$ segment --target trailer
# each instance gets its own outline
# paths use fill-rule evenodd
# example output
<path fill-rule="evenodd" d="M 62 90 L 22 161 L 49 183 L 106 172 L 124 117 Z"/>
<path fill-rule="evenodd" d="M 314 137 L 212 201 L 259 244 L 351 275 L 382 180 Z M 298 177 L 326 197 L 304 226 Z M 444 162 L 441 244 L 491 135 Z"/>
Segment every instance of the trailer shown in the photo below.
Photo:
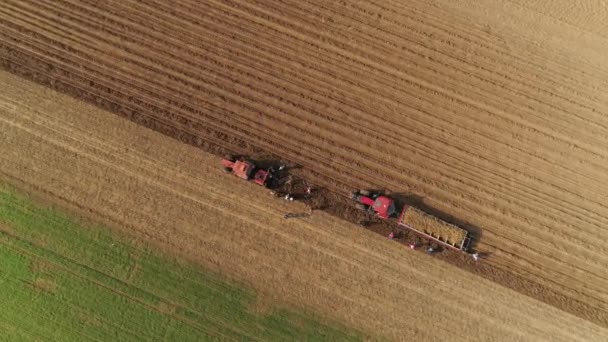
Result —
<path fill-rule="evenodd" d="M 450 249 L 467 252 L 471 239 L 467 231 L 459 227 L 439 219 L 417 208 L 410 206 L 405 206 L 398 219 L 398 225 L 406 229 L 413 231 L 418 234 L 427 239 L 433 241 Z"/>

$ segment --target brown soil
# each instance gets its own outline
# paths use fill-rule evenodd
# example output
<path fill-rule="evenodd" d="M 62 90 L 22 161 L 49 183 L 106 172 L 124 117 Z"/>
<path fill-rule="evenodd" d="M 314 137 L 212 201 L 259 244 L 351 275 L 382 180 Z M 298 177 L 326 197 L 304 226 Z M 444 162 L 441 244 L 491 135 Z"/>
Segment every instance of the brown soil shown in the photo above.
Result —
<path fill-rule="evenodd" d="M 473 1 L 356 2 L 324 1 L 181 1 L 179 6 L 167 1 L 5 1 L 0 6 L 0 66 L 9 71 L 102 107 L 145 126 L 212 153 L 239 152 L 270 160 L 280 159 L 302 167 L 291 172 L 323 188 L 317 204 L 331 213 L 354 222 L 363 219 L 346 200 L 353 188 L 385 188 L 402 201 L 473 232 L 477 249 L 489 255 L 484 265 L 475 266 L 465 257 L 444 251 L 439 258 L 511 288 L 608 327 L 607 246 L 608 143 L 608 75 L 605 50 L 605 12 L 562 1 L 530 5 L 521 1 L 479 4 Z M 396 228 L 394 224 L 378 223 L 370 228 L 384 235 Z"/>
<path fill-rule="evenodd" d="M 45 194 L 60 203 L 86 211 L 88 215 L 109 223 L 136 238 L 142 238 L 162 248 L 250 283 L 263 293 L 263 301 L 300 306 L 355 327 L 397 340 L 540 340 L 550 336 L 553 341 L 580 341 L 599 340 L 608 333 L 604 328 L 421 253 L 415 253 L 401 245 L 321 212 L 302 219 L 283 220 L 283 213 L 305 211 L 304 205 L 275 199 L 262 187 L 236 179 L 221 172 L 218 158 L 84 104 L 1 72 L 3 91 L 0 95 L 0 161 L 2 178 Z M 166 310 L 171 308 L 163 305 L 159 309 Z"/>

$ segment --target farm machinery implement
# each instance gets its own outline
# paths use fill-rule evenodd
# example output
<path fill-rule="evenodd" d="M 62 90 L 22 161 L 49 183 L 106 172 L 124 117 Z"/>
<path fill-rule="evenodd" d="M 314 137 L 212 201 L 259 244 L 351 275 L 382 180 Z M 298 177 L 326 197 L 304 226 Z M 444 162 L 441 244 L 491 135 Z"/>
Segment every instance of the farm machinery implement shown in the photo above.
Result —
<path fill-rule="evenodd" d="M 266 168 L 262 168 L 258 166 L 252 161 L 242 156 L 236 157 L 228 154 L 221 162 L 225 172 L 234 174 L 237 177 L 245 180 L 252 181 L 257 184 L 267 187 L 271 187 L 275 183 L 276 173 L 284 168 L 280 166 L 277 168 L 272 167 Z"/>
<path fill-rule="evenodd" d="M 359 190 L 351 194 L 352 200 L 356 202 L 356 208 L 383 220 L 396 219 L 398 227 L 408 230 L 429 241 L 453 250 L 468 252 L 471 239 L 468 231 L 442 220 L 415 207 L 407 205 L 398 208 L 393 197 L 386 195 L 383 191 L 367 190 Z M 293 201 L 294 199 L 309 200 L 312 188 L 303 180 L 299 180 L 300 186 L 296 186 L 293 177 L 281 172 L 285 165 L 261 167 L 255 162 L 243 156 L 237 157 L 230 155 L 222 159 L 221 163 L 225 172 L 230 173 L 240 178 L 271 189 L 274 196 Z M 286 214 L 286 218 L 296 216 Z"/>
<path fill-rule="evenodd" d="M 227 155 L 221 162 L 224 172 L 232 174 L 240 178 L 271 189 L 270 193 L 275 197 L 282 198 L 289 201 L 300 200 L 306 201 L 310 199 L 313 191 L 312 187 L 304 179 L 296 179 L 285 172 L 285 165 L 281 164 L 275 164 L 271 167 L 266 161 L 266 167 L 262 167 L 255 162 L 243 156 L 236 157 L 232 155 Z M 309 212 L 303 213 L 285 213 L 284 219 L 295 218 L 301 218 L 310 216 Z"/>
<path fill-rule="evenodd" d="M 467 252 L 470 244 L 469 232 L 457 226 L 446 222 L 419 209 L 411 206 L 405 206 L 398 219 L 398 225 L 406 229 L 412 230 L 419 235 L 431 241 L 433 241 L 453 250 Z"/>
<path fill-rule="evenodd" d="M 426 239 L 453 250 L 467 252 L 471 241 L 468 231 L 440 219 L 412 206 L 405 205 L 399 213 L 396 207 L 395 200 L 379 191 L 360 190 L 352 193 L 351 197 L 356 203 L 356 207 L 361 210 L 365 211 L 382 219 L 397 218 L 397 224 L 403 228 L 409 230 Z"/>
<path fill-rule="evenodd" d="M 272 189 L 271 194 L 276 197 L 281 197 L 289 201 L 310 199 L 312 191 L 312 187 L 303 179 L 296 179 L 285 172 L 285 165 L 277 164 L 273 166 L 261 167 L 255 162 L 243 156 L 236 157 L 228 154 L 221 162 L 224 172 L 233 174 L 239 178 L 250 181 L 268 188 Z"/>

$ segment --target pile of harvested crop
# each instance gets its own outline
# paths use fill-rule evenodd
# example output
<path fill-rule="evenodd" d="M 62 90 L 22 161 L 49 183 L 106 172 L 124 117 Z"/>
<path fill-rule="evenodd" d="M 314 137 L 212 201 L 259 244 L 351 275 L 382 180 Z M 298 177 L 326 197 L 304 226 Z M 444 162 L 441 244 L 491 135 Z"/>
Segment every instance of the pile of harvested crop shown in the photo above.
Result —
<path fill-rule="evenodd" d="M 414 229 L 430 235 L 440 240 L 445 241 L 453 245 L 459 245 L 466 236 L 466 231 L 458 227 L 441 220 L 414 207 L 408 207 L 401 219 L 401 223 L 405 224 Z"/>

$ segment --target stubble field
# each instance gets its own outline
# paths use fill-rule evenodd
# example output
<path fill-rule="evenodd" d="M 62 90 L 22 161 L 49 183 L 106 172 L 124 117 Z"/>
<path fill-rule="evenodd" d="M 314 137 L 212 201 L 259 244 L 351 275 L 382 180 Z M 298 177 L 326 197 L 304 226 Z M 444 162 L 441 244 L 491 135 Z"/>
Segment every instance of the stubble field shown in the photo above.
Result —
<path fill-rule="evenodd" d="M 175 255 L 254 287 L 259 299 L 249 307 L 267 316 L 278 307 L 303 309 L 331 322 L 335 321 L 368 334 L 371 339 L 388 338 L 395 340 L 540 340 L 550 336 L 552 341 L 596 340 L 607 334 L 605 328 L 421 253 L 413 252 L 397 243 L 321 212 L 305 218 L 284 220 L 284 212 L 307 212 L 300 203 L 287 203 L 273 197 L 261 187 L 235 180 L 232 176 L 219 172 L 216 157 L 77 101 L 0 72 L 5 88 L 0 98 L 1 178 L 23 189 L 39 194 L 42 198 L 102 222 L 141 243 Z M 40 229 L 34 232 L 23 223 L 18 229 L 1 227 L 0 231 L 38 246 L 46 253 L 54 249 L 65 250 L 67 245 L 53 232 Z M 139 263 L 130 276 L 100 268 L 99 277 L 115 277 L 118 287 L 155 287 L 155 280 L 132 282 L 149 260 L 129 254 L 130 263 Z M 196 312 L 203 311 L 212 318 L 216 313 L 194 304 L 210 295 L 190 289 L 194 303 L 158 295 L 161 299 Z M 93 252 L 81 261 L 85 265 L 100 266 Z M 228 320 L 222 326 L 248 332 L 244 323 L 234 325 Z M 94 242 L 94 251 L 107 244 L 108 237 Z M 133 322 L 119 323 L 125 326 L 137 326 L 138 316 L 132 316 Z M 103 261 L 116 252 L 112 247 L 105 253 Z M 159 268 L 159 276 L 176 271 Z M 75 295 L 67 293 L 62 296 L 70 303 Z M 193 287 L 198 279 L 185 275 Z M 60 279 L 61 273 L 51 272 L 52 279 Z M 182 314 L 170 318 L 183 321 Z"/>
<path fill-rule="evenodd" d="M 477 249 L 490 254 L 483 266 L 473 266 L 451 254 L 440 256 L 449 263 L 604 327 L 608 326 L 607 231 L 608 110 L 606 56 L 603 50 L 608 41 L 599 28 L 605 17 L 598 2 L 596 11 L 560 2 L 548 7 L 507 2 L 474 6 L 468 1 L 407 2 L 387 1 L 361 2 L 307 1 L 182 1 L 177 6 L 161 1 L 5 1 L 0 7 L 0 62 L 6 70 L 98 105 L 189 144 L 216 153 L 230 151 L 277 157 L 303 166 L 295 172 L 330 192 L 338 206 L 352 188 L 382 188 L 416 198 L 415 203 L 475 233 Z M 580 20 L 590 12 L 592 20 Z"/>

